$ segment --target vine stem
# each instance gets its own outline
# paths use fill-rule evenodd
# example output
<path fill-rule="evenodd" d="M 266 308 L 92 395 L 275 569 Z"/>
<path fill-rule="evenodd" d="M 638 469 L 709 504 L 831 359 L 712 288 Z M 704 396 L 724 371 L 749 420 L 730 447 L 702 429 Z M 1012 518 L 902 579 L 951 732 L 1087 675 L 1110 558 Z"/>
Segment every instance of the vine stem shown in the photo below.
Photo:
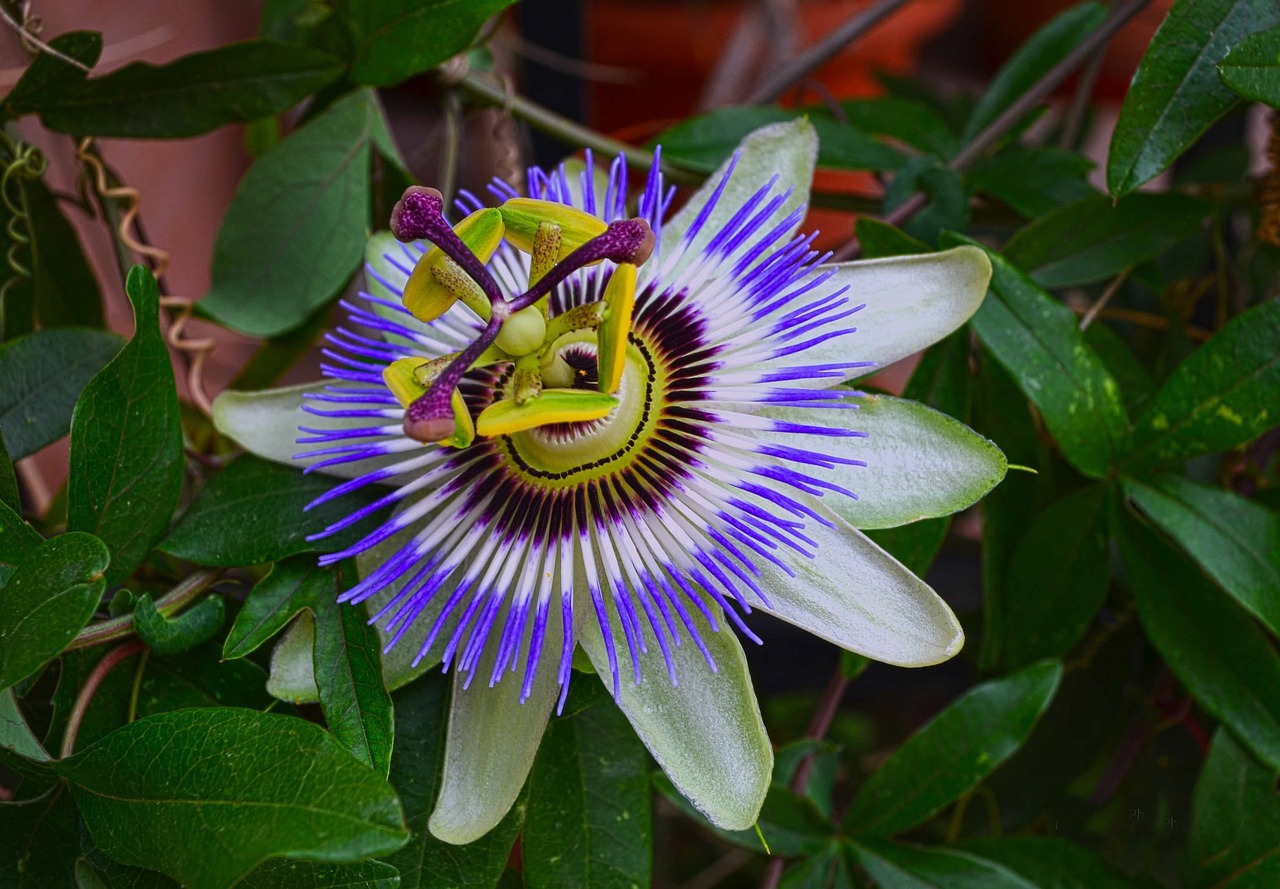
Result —
<path fill-rule="evenodd" d="M 1086 330 L 1104 309 L 1110 301 L 1128 279 L 1133 271 L 1133 266 L 1125 269 L 1108 284 L 1095 303 L 1092 304 L 1082 316 L 1078 326 L 1081 331 Z"/>
<path fill-rule="evenodd" d="M 146 650 L 145 644 L 138 639 L 125 643 L 108 652 L 94 667 L 74 702 L 63 737 L 59 757 L 66 760 L 74 751 L 75 741 L 87 708 L 101 684 L 113 668 L 128 658 Z"/>
<path fill-rule="evenodd" d="M 477 100 L 508 111 L 534 128 L 570 144 L 583 146 L 606 155 L 622 155 L 633 167 L 648 170 L 654 166 L 655 158 L 652 152 L 607 136 L 560 115 L 517 94 L 505 84 L 496 84 L 475 71 L 469 71 L 456 79 L 453 85 Z M 699 185 L 706 178 L 698 174 L 663 162 L 661 169 L 665 177 L 672 183 L 686 185 Z"/>
<path fill-rule="evenodd" d="M 880 0 L 878 2 L 852 16 L 799 56 L 781 67 L 776 73 L 747 97 L 745 104 L 763 104 L 775 101 L 788 89 L 844 50 L 847 46 L 912 0 Z"/>
<path fill-rule="evenodd" d="M 157 610 L 166 617 L 173 615 L 200 596 L 222 576 L 224 569 L 205 569 L 190 576 L 154 602 Z M 130 614 L 99 622 L 83 629 L 64 650 L 72 651 L 97 646 L 127 638 L 134 633 L 134 617 Z"/>
<path fill-rule="evenodd" d="M 822 740 L 828 732 L 850 683 L 842 668 L 838 665 L 824 691 L 806 732 L 806 738 L 818 741 Z M 785 859 L 773 856 L 769 861 L 759 889 L 777 889 L 785 867 Z M 791 789 L 797 793 L 803 794 L 807 787 L 812 767 L 813 754 L 802 759 L 797 768 L 790 785 Z"/>
<path fill-rule="evenodd" d="M 1079 67 L 1099 52 L 1121 28 L 1149 4 L 1152 0 L 1131 0 L 1116 7 L 1108 19 L 1045 74 L 957 153 L 947 166 L 957 172 L 964 172 L 1028 113 L 1048 98 L 1057 87 Z M 924 192 L 917 192 L 884 217 L 884 221 L 899 226 L 926 205 L 929 199 Z M 861 255 L 861 247 L 856 236 L 836 251 L 833 261 L 854 259 Z"/>

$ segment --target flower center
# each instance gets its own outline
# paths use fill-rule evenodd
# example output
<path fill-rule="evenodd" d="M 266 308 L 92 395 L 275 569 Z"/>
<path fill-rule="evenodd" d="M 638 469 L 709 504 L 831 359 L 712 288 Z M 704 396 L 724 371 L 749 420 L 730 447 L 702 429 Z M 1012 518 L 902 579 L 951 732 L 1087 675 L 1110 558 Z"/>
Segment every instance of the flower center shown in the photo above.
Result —
<path fill-rule="evenodd" d="M 648 382 L 632 380 L 624 392 L 624 379 L 638 371 L 629 343 L 638 267 L 652 252 L 655 237 L 643 218 L 608 223 L 565 205 L 529 199 L 512 199 L 496 210 L 479 210 L 452 229 L 443 218 L 441 197 L 435 190 L 410 187 L 392 213 L 391 227 L 397 238 L 407 241 L 423 238 L 435 245 L 417 263 L 403 292 L 406 307 L 422 321 L 435 320 L 460 299 L 487 322 L 481 334 L 463 350 L 436 360 L 398 359 L 383 372 L 387 386 L 405 407 L 404 430 L 412 439 L 466 448 L 477 434 L 487 438 L 547 430 L 527 438 L 534 462 L 563 469 L 597 462 L 633 440 L 651 394 Z M 550 316 L 550 292 L 577 270 L 612 261 L 602 299 Z M 529 289 L 507 298 L 484 267 L 503 241 L 530 254 Z M 473 419 L 456 386 L 470 369 L 509 363 L 497 398 Z M 544 459 L 552 449 L 565 452 L 562 461 Z"/>
<path fill-rule="evenodd" d="M 625 467 L 652 433 L 659 411 L 664 381 L 648 350 L 641 341 L 634 339 L 628 345 L 615 407 L 604 416 L 590 420 L 545 424 L 500 437 L 500 446 L 519 474 L 546 487 L 569 486 Z M 593 376 L 594 348 L 584 337 L 566 346 L 562 354 L 570 365 L 581 369 L 581 386 Z"/>

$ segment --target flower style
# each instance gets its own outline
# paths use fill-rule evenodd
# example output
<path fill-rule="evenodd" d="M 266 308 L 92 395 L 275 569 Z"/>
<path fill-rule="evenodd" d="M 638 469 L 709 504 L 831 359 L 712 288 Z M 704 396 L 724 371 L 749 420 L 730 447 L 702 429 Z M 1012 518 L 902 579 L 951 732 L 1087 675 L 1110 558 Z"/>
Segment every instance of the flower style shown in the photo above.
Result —
<path fill-rule="evenodd" d="M 329 335 L 327 385 L 259 394 L 227 393 L 214 405 L 217 425 L 254 453 L 347 478 L 320 500 L 379 485 L 383 496 L 324 531 L 331 535 L 390 505 L 393 517 L 358 543 L 322 558 L 325 564 L 356 556 L 361 578 L 342 600 L 368 601 L 386 643 L 389 684 L 441 661 L 455 677 L 444 776 L 430 828 L 440 838 L 461 844 L 482 836 L 505 814 L 523 784 L 550 712 L 563 701 L 579 647 L 675 785 L 717 825 L 738 830 L 754 823 L 770 779 L 772 759 L 736 632 L 760 641 L 741 616 L 757 608 L 870 658 L 907 666 L 934 664 L 957 653 L 964 637 L 952 613 L 933 591 L 858 531 L 950 513 L 975 501 L 1004 475 L 1000 451 L 954 420 L 911 402 L 860 393 L 842 383 L 939 340 L 969 318 L 984 296 L 991 269 L 983 251 L 968 247 L 922 256 L 830 265 L 798 234 L 817 147 L 812 128 L 804 121 L 757 130 L 678 214 L 663 222 L 672 196 L 655 166 L 629 219 L 626 168 L 619 158 L 600 182 L 589 161 L 581 176 L 530 171 L 527 197 L 496 183 L 497 209 L 463 194 L 464 220 L 450 227 L 437 192 L 410 188 L 392 216 L 392 232 L 370 242 L 367 305 L 345 304 L 351 323 Z"/>

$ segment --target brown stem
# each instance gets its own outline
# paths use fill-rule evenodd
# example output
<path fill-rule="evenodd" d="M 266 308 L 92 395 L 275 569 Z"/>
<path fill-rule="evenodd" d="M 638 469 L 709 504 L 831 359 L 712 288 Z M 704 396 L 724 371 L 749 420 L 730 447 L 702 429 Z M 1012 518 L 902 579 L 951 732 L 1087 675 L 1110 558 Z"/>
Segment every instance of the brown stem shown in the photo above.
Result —
<path fill-rule="evenodd" d="M 1132 273 L 1133 266 L 1124 270 L 1110 282 L 1095 302 L 1084 314 L 1079 323 L 1079 330 L 1085 331 L 1104 309 Z"/>
<path fill-rule="evenodd" d="M 806 732 L 806 737 L 815 740 L 823 740 L 828 732 L 850 682 L 838 665 L 824 691 Z M 776 856 L 769 861 L 759 889 L 776 889 L 780 882 L 785 865 L 784 859 Z M 812 768 L 813 754 L 802 759 L 791 782 L 791 790 L 802 794 L 806 790 Z"/>
<path fill-rule="evenodd" d="M 59 755 L 61 759 L 67 759 L 74 751 L 75 741 L 87 708 L 101 684 L 113 668 L 131 656 L 146 650 L 145 644 L 138 639 L 123 644 L 110 651 L 96 664 L 76 698 L 69 716 Z"/>
<path fill-rule="evenodd" d="M 824 38 L 801 55 L 780 68 L 777 73 L 751 93 L 746 100 L 746 104 L 762 104 L 774 101 L 791 87 L 844 50 L 847 46 L 900 8 L 906 5 L 911 0 L 878 0 L 880 1 L 854 15 L 832 31 Z"/>
<path fill-rule="evenodd" d="M 646 170 L 654 167 L 654 156 L 652 152 L 609 137 L 562 116 L 517 94 L 506 86 L 495 84 L 477 72 L 468 72 L 456 82 L 456 86 L 478 100 L 505 110 L 534 128 L 571 144 L 588 147 L 605 155 L 622 155 L 631 166 Z M 663 162 L 662 171 L 667 180 L 674 184 L 699 185 L 705 177 Z"/>
<path fill-rule="evenodd" d="M 1105 56 L 1105 51 L 1099 51 L 1083 70 L 1065 119 L 1062 131 L 1059 137 L 1059 146 L 1063 148 L 1074 148 L 1080 136 L 1086 114 L 1090 105 Z"/>

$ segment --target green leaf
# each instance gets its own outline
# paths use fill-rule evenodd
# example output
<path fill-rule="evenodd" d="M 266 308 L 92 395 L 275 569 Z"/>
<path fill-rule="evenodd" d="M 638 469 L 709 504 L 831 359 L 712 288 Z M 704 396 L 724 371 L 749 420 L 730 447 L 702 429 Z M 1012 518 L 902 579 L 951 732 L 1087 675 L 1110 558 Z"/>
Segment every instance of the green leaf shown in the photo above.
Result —
<path fill-rule="evenodd" d="M 1074 313 L 1048 295 L 1000 255 L 993 253 L 991 292 L 973 318 L 971 326 L 998 362 L 1008 370 L 1024 393 L 1035 403 L 1067 460 L 1086 475 L 1101 479 L 1127 450 L 1128 422 L 1117 385 L 1080 333 Z"/>
<path fill-rule="evenodd" d="M 43 542 L 43 538 L 17 513 L 0 502 L 0 591 L 4 588 L 18 566 Z"/>
<path fill-rule="evenodd" d="M 89 380 L 103 368 L 120 349 L 122 338 L 104 331 L 68 328 L 37 331 L 0 344 L 0 378 L 6 382 L 0 389 L 0 428 L 10 459 L 18 460 L 44 447 L 68 432 L 76 400 Z"/>
<path fill-rule="evenodd" d="M 211 290 L 200 302 L 201 309 L 222 323 L 252 336 L 273 337 L 302 325 L 315 310 L 329 302 L 358 268 L 364 247 L 369 207 L 369 167 L 371 146 L 386 130 L 381 110 L 371 90 L 361 90 L 348 94 L 262 155 L 241 181 L 219 231 L 214 252 Z"/>
<path fill-rule="evenodd" d="M 187 137 L 201 134 L 229 123 L 249 121 L 282 112 L 336 79 L 344 69 L 336 59 L 308 47 L 268 41 L 248 41 L 185 56 L 161 66 L 138 61 L 101 77 L 46 83 L 42 89 L 29 84 L 19 95 L 11 94 L 5 102 L 5 110 L 11 117 L 37 112 L 48 129 L 75 134 L 147 139 Z"/>
<path fill-rule="evenodd" d="M 999 679 L 985 682 L 968 691 L 907 740 L 865 783 L 845 814 L 845 829 L 857 836 L 888 836 L 900 833 L 927 820 L 981 781 L 1021 746 L 1054 696 L 1062 676 L 1062 666 L 1048 660 Z"/>
<path fill-rule="evenodd" d="M 396 889 L 402 885 L 395 867 L 381 862 L 369 861 L 350 864 L 322 864 L 306 861 L 273 860 L 265 863 L 235 884 L 236 889 Z"/>
<path fill-rule="evenodd" d="M 858 840 L 851 848 L 856 859 L 881 889 L 1018 889 L 1038 889 L 1037 885 L 1024 879 L 1012 870 L 1000 864 L 960 850 L 916 847 L 879 840 Z"/>
<path fill-rule="evenodd" d="M 968 330 L 960 330 L 932 345 L 924 353 L 903 390 L 903 398 L 922 402 L 962 422 L 968 419 L 971 407 L 970 338 Z"/>
<path fill-rule="evenodd" d="M 1146 515 L 1197 561 L 1203 570 L 1276 635 L 1280 635 L 1280 598 L 1275 594 L 1280 588 L 1280 517 L 1268 509 L 1226 490 L 1199 484 L 1179 475 L 1162 475 L 1149 484 L 1132 479 L 1125 479 L 1125 492 Z"/>
<path fill-rule="evenodd" d="M 334 486 L 332 480 L 245 455 L 230 464 L 211 479 L 171 534 L 159 546 L 166 553 L 201 564 L 234 567 L 276 561 L 302 552 L 326 552 L 352 543 L 377 526 L 377 515 L 324 540 L 309 541 L 305 538 L 373 502 L 379 494 L 354 492 L 304 512 L 306 506 Z"/>
<path fill-rule="evenodd" d="M 894 226 L 869 216 L 860 216 L 855 223 L 855 232 L 861 246 L 864 258 L 874 259 L 892 256 L 909 255 L 929 252 L 931 248 L 923 242 L 911 236 Z"/>
<path fill-rule="evenodd" d="M 1156 390 L 1156 385 L 1152 377 L 1152 371 L 1137 356 L 1121 336 L 1104 324 L 1093 323 L 1085 331 L 1085 340 L 1097 354 L 1121 388 L 1125 406 L 1132 416 L 1143 409 Z"/>
<path fill-rule="evenodd" d="M 0 434 L 0 506 L 6 507 L 14 513 L 20 513 L 21 508 L 20 495 L 14 466 L 3 440 L 4 435 Z M 4 580 L 0 579 L 0 587 Z M 1 552 L 4 545 L 0 545 Z"/>
<path fill-rule="evenodd" d="M 895 96 L 882 96 L 873 98 L 847 100 L 840 104 L 850 124 L 864 132 L 888 136 L 922 151 L 948 158 L 958 148 L 957 137 L 946 121 L 934 108 L 922 101 Z"/>
<path fill-rule="evenodd" d="M 77 403 L 72 419 L 67 508 L 67 528 L 93 534 L 104 540 L 112 554 L 106 582 L 114 586 L 130 576 L 166 532 L 181 495 L 184 466 L 183 441 L 178 400 L 167 346 L 159 327 L 159 297 L 154 276 L 140 265 L 130 271 L 125 287 L 134 309 L 136 331 L 133 340 L 88 384 Z"/>
<path fill-rule="evenodd" d="M 1280 26 L 1266 31 L 1250 35 L 1233 49 L 1218 66 L 1219 75 L 1224 83 L 1244 99 L 1268 104 L 1275 108 L 1280 108 Z"/>
<path fill-rule="evenodd" d="M 1215 735 L 1202 771 L 1196 785 L 1193 800 L 1190 856 L 1197 868 L 1192 885 L 1240 888 L 1273 886 L 1280 882 L 1280 799 L 1275 790 L 1277 776 L 1275 766 L 1269 768 L 1255 760 L 1227 729 L 1219 729 Z"/>
<path fill-rule="evenodd" d="M 92 845 L 92 841 L 81 824 L 80 832 L 80 849 L 83 855 L 75 863 L 76 889 L 181 889 L 176 882 L 156 871 L 122 865 L 108 858 Z"/>
<path fill-rule="evenodd" d="M 1007 580 L 1005 620 L 1012 629 L 1005 640 L 1004 655 L 1009 666 L 1018 667 L 1046 657 L 1064 656 L 1084 635 L 1105 600 L 1110 577 L 1110 556 L 1106 523 L 1107 488 L 1098 483 L 1071 494 L 1037 515 L 1016 547 Z"/>
<path fill-rule="evenodd" d="M 1076 152 L 1050 147 L 1029 147 L 1011 144 L 994 155 L 979 161 L 966 177 L 969 190 L 990 194 L 1024 216 L 1034 220 L 1062 206 L 1082 200 L 1096 193 L 1086 179 L 1094 163 Z"/>
<path fill-rule="evenodd" d="M 265 672 L 255 664 L 246 661 L 224 662 L 219 659 L 220 652 L 216 643 L 206 642 L 177 656 L 153 656 L 148 659 L 138 700 L 138 716 L 146 716 L 191 707 L 231 706 L 262 710 L 273 702 L 265 690 Z M 127 709 L 119 713 L 121 726 L 127 719 Z"/>
<path fill-rule="evenodd" d="M 133 722 L 58 765 L 58 773 L 71 783 L 82 816 L 96 845 L 120 863 L 159 869 L 193 889 L 225 889 L 267 857 L 298 857 L 327 862 L 352 861 L 398 849 L 407 839 L 400 806 L 391 787 L 371 770 L 355 761 L 319 727 L 295 718 L 235 709 L 203 708 L 160 714 Z M 218 837 L 217 854 L 209 854 L 208 837 Z"/>
<path fill-rule="evenodd" d="M 524 819 L 525 803 L 520 799 L 498 826 L 470 845 L 455 846 L 436 839 L 426 827 L 439 791 L 444 752 L 450 685 L 449 677 L 432 673 L 395 694 L 396 743 L 392 756 L 390 778 L 399 793 L 412 834 L 411 842 L 385 860 L 401 871 L 400 889 L 489 889 L 497 883 L 508 859 L 511 847 Z"/>
<path fill-rule="evenodd" d="M 976 837 L 963 841 L 963 850 L 1004 867 L 1030 882 L 1039 889 L 1126 889 L 1134 885 L 1096 852 L 1056 836 L 1006 836 L 1002 837 Z"/>
<path fill-rule="evenodd" d="M 981 557 L 983 635 L 978 665 L 986 673 L 1003 666 L 1003 647 L 1009 634 L 1017 629 L 1007 621 L 1007 577 L 1016 545 L 1034 517 L 1037 504 L 1035 494 L 1042 484 L 1041 476 L 1016 471 L 980 503 L 983 538 Z M 1011 376 L 984 350 L 979 350 L 973 414 L 975 425 L 1000 444 L 1012 463 L 1048 470 L 1052 460 L 1028 402 Z"/>
<path fill-rule="evenodd" d="M 60 209 L 56 200 L 42 180 L 21 181 L 30 220 L 32 274 L 36 314 L 42 328 L 65 326 L 104 327 L 101 290 L 86 258 L 79 237 Z"/>
<path fill-rule="evenodd" d="M 39 52 L 3 101 L 5 108 L 29 104 L 33 96 L 62 92 L 71 89 L 85 78 L 84 71 L 51 54 Z M 63 55 L 76 59 L 88 67 L 96 66 L 103 47 L 102 33 L 86 31 L 72 31 L 53 38 L 48 43 Z"/>
<path fill-rule="evenodd" d="M 934 244 L 943 230 L 963 230 L 969 218 L 969 198 L 962 179 L 957 172 L 942 163 L 938 158 L 928 155 L 918 155 L 908 160 L 896 173 L 885 192 L 885 210 L 890 211 L 903 204 L 916 192 L 925 192 L 929 201 L 902 226 L 909 235 Z"/>
<path fill-rule="evenodd" d="M 866 436 L 834 439 L 818 434 L 789 432 L 768 438 L 806 451 L 861 461 L 866 465 L 839 464 L 827 472 L 826 479 L 856 494 L 858 499 L 842 495 L 825 499 L 828 507 L 858 529 L 890 528 L 922 519 L 949 515 L 972 505 L 1003 479 L 1008 464 L 998 447 L 957 420 L 917 402 L 868 393 L 857 399 L 858 411 L 772 406 L 761 409 L 761 415 L 781 422 L 809 423 L 831 428 L 851 428 Z"/>
<path fill-rule="evenodd" d="M 48 762 L 51 758 L 29 727 L 19 707 L 12 689 L 7 689 L 0 693 L 0 750 L 6 750 L 35 762 Z"/>
<path fill-rule="evenodd" d="M 778 889 L 851 889 L 855 886 L 849 873 L 841 845 L 834 841 L 821 850 L 818 854 L 802 858 L 788 867 L 778 885 Z"/>
<path fill-rule="evenodd" d="M 319 699 L 327 724 L 339 742 L 357 758 L 383 775 L 388 773 L 393 744 L 394 726 L 391 698 L 383 683 L 378 630 L 368 624 L 366 605 L 338 604 L 336 597 L 340 590 L 355 583 L 353 565 L 344 569 L 348 577 L 344 582 L 342 570 L 330 573 L 330 586 L 322 592 L 318 586 L 309 587 L 318 594 L 309 604 L 315 620 L 313 663 Z"/>
<path fill-rule="evenodd" d="M 756 821 L 751 827 L 735 830 L 721 828 L 712 823 L 679 792 L 665 774 L 654 774 L 655 787 L 688 817 L 712 831 L 721 838 L 738 846 L 757 852 L 763 851 L 760 839 L 762 833 L 772 854 L 790 856 L 815 854 L 829 844 L 836 828 L 811 800 L 776 782 L 770 785 Z"/>
<path fill-rule="evenodd" d="M 434 67 L 468 48 L 488 19 L 511 4 L 515 0 L 470 0 L 464 4 L 450 0 L 422 0 L 408 4 L 395 0 L 343 0 L 339 7 L 354 37 L 354 53 L 351 75 L 357 83 L 386 87 Z"/>
<path fill-rule="evenodd" d="M 1153 194 L 1143 193 L 1129 196 L 1116 202 L 1106 195 L 1094 195 L 1040 217 L 1018 232 L 1004 247 L 1005 258 L 1026 272 L 1040 285 L 1047 288 L 1077 286 L 1104 280 L 1164 252 L 1195 232 L 1212 209 L 1206 202 L 1184 195 L 1169 193 Z"/>
<path fill-rule="evenodd" d="M 334 586 L 330 571 L 317 565 L 314 557 L 300 556 L 275 563 L 268 574 L 252 588 L 244 604 L 238 613 L 224 643 L 223 654 L 224 659 L 244 658 L 284 629 L 291 619 L 319 597 L 333 592 Z"/>
<path fill-rule="evenodd" d="M 1133 452 L 1127 464 L 1134 467 L 1172 464 L 1200 455 L 1222 451 L 1250 441 L 1277 423 L 1275 393 L 1280 385 L 1280 353 L 1274 346 L 1280 339 L 1280 301 L 1269 300 L 1238 316 L 1183 361 L 1174 371 L 1135 426 Z"/>
<path fill-rule="evenodd" d="M 769 124 L 794 120 L 802 116 L 795 111 L 774 107 L 728 107 L 685 120 L 664 132 L 652 141 L 662 147 L 663 159 L 686 169 L 710 173 L 731 156 L 741 140 L 754 131 Z M 903 164 L 903 156 L 897 151 L 850 125 L 840 123 L 824 115 L 806 116 L 819 135 L 818 167 L 871 170 L 895 169 Z"/>
<path fill-rule="evenodd" d="M 103 542 L 89 534 L 70 532 L 44 542 L 37 546 L 18 567 L 0 595 L 0 689 L 8 688 L 29 675 L 61 651 L 89 621 L 100 600 L 105 587 L 104 575 L 109 562 L 109 554 Z"/>
<path fill-rule="evenodd" d="M 1280 657 L 1259 627 L 1201 574 L 1192 561 L 1127 514 L 1119 525 L 1120 551 L 1145 632 L 1168 666 L 1207 712 L 1226 723 L 1255 754 L 1275 770 L 1280 770 Z"/>
<path fill-rule="evenodd" d="M 525 886 L 529 889 L 623 889 L 651 885 L 651 824 L 648 755 L 624 716 L 609 699 L 567 718 L 552 720 L 544 737 L 529 779 L 529 802 L 522 842 Z"/>
<path fill-rule="evenodd" d="M 212 638 L 225 621 L 225 606 L 221 597 L 216 595 L 208 596 L 180 615 L 174 618 L 167 618 L 159 613 L 148 594 L 143 594 L 138 601 L 133 613 L 135 631 L 155 654 L 164 655 L 178 654 L 189 650 Z"/>
<path fill-rule="evenodd" d="M 355 583 L 353 566 L 343 565 L 338 571 L 317 567 L 314 558 L 300 557 L 276 563 L 269 575 L 253 588 L 224 644 L 224 658 L 243 658 L 276 634 L 302 611 L 307 616 L 288 633 L 273 653 L 270 693 L 287 699 L 319 701 L 331 732 L 355 756 L 385 775 L 389 767 L 393 735 L 392 701 L 384 685 L 380 632 L 368 624 L 366 605 L 338 604 L 338 594 Z"/>
<path fill-rule="evenodd" d="M 59 889 L 73 885 L 74 862 L 79 850 L 75 810 L 65 787 L 56 786 L 36 799 L 14 802 L 0 802 L 0 884 L 9 889 Z"/>
<path fill-rule="evenodd" d="M 969 142 L 1004 112 L 1103 22 L 1106 17 L 1106 9 L 1101 3 L 1087 2 L 1067 9 L 1054 17 L 1032 34 L 998 71 L 971 112 L 962 136 L 962 142 Z"/>
<path fill-rule="evenodd" d="M 1108 189 L 1119 198 L 1161 173 L 1238 100 L 1233 92 L 1219 79 L 1216 64 L 1249 34 L 1280 24 L 1280 8 L 1271 0 L 1176 0 L 1144 54 L 1122 106 L 1110 146 L 1107 175 Z"/>
<path fill-rule="evenodd" d="M 833 742 L 819 741 L 807 737 L 781 746 L 776 752 L 774 772 L 772 780 L 773 785 L 790 786 L 802 762 L 809 761 L 809 774 L 804 796 L 811 800 L 823 818 L 831 819 L 832 799 L 837 773 L 841 765 L 841 747 Z M 872 663 L 868 658 L 848 652 L 841 652 L 841 670 L 844 676 L 851 681 L 858 678 Z"/>

